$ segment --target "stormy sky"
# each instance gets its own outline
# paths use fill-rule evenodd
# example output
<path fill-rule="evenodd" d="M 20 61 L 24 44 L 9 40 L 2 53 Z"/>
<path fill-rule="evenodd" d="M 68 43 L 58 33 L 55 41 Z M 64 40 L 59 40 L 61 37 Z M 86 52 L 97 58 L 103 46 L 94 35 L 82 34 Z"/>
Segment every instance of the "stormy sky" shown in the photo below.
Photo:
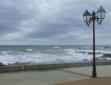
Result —
<path fill-rule="evenodd" d="M 45 45 L 50 44 L 55 45 L 53 44 L 58 44 L 65 45 L 63 44 L 76 45 L 88 45 L 92 44 L 92 23 L 88 28 L 85 23 L 82 16 L 84 11 L 87 9 L 91 12 L 94 10 L 97 11 L 98 8 L 102 5 L 105 9 L 107 13 L 105 19 L 101 25 L 98 25 L 96 22 L 96 44 L 103 45 L 101 44 L 111 45 L 111 5 L 110 7 L 111 1 L 109 0 L 0 0 L 0 45 L 40 45 L 38 44 Z"/>

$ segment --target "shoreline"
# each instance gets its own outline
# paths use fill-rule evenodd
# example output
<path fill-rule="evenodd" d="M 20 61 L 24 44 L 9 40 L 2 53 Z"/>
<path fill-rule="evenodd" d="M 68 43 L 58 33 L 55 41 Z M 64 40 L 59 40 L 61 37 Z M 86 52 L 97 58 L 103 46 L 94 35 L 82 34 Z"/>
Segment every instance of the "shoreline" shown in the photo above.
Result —
<path fill-rule="evenodd" d="M 29 65 L 12 65 L 0 66 L 0 73 L 9 72 L 25 71 L 34 70 L 48 70 L 59 69 L 64 68 L 77 67 L 81 67 L 92 66 L 92 62 L 83 62 L 85 63 L 81 62 L 83 63 L 67 63 L 53 64 L 43 64 Z M 97 67 L 98 66 L 105 65 L 111 65 L 111 62 L 106 61 L 102 61 L 100 62 L 96 62 Z"/>

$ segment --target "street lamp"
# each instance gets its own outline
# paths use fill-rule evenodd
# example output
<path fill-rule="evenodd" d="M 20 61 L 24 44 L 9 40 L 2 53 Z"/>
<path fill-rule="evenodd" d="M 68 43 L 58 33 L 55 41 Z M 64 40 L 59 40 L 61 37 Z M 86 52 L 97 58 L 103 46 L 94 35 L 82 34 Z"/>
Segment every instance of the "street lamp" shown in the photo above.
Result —
<path fill-rule="evenodd" d="M 92 77 L 94 77 L 95 78 L 97 73 L 96 72 L 96 67 L 95 54 L 95 22 L 96 20 L 98 24 L 101 24 L 105 17 L 105 14 L 106 12 L 102 6 L 101 5 L 97 12 L 94 11 L 90 14 L 87 9 L 86 11 L 85 11 L 83 15 L 84 21 L 88 26 L 89 26 L 92 21 L 93 23 L 93 66 Z"/>

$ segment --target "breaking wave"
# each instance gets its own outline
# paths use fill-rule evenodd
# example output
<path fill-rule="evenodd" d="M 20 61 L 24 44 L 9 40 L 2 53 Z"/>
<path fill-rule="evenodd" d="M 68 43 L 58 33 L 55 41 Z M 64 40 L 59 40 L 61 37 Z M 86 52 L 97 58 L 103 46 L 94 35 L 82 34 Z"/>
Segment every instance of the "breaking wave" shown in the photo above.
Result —
<path fill-rule="evenodd" d="M 10 50 L 6 51 L 0 51 L 0 62 L 1 62 L 6 65 L 11 64 L 17 63 L 18 62 L 27 63 L 27 62 L 31 64 L 49 64 L 62 63 L 66 63 L 81 62 L 88 62 L 92 61 L 92 50 L 83 50 L 67 49 L 61 49 L 57 47 L 55 47 L 59 49 L 51 49 L 51 51 L 48 49 L 46 49 L 50 51 L 46 52 L 42 52 L 44 51 L 39 52 L 38 50 L 28 49 L 25 50 L 27 51 L 18 51 L 12 50 L 8 51 Z M 96 53 L 96 58 L 100 58 L 101 59 L 103 55 L 103 54 L 107 53 L 105 54 L 111 54 L 111 51 L 104 51 L 104 53 L 101 49 L 101 51 L 100 50 L 96 51 L 97 55 Z M 111 58 L 106 58 L 110 60 L 111 60 Z"/>

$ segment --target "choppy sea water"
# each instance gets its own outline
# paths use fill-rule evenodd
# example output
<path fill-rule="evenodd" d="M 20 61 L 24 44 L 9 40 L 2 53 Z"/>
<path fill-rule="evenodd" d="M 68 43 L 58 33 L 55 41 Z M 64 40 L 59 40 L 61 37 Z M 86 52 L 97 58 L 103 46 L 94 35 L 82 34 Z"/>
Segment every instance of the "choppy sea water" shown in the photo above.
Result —
<path fill-rule="evenodd" d="M 92 55 L 92 46 L 86 45 L 76 45 L 78 46 L 70 45 L 34 45 L 30 46 L 22 45 L 20 46 L 14 45 L 10 46 L 0 46 L 0 62 L 6 65 L 11 64 L 13 64 L 19 62 L 23 63 L 40 64 L 50 64 L 61 63 L 65 63 L 82 62 L 88 62 L 92 61 L 93 56 Z M 111 59 L 110 57 L 108 57 L 104 58 L 104 54 L 111 54 L 111 48 L 110 44 L 109 46 L 102 45 L 100 46 L 96 46 L 96 59 L 101 60 L 99 61 L 103 60 L 107 60 L 110 61 Z"/>

